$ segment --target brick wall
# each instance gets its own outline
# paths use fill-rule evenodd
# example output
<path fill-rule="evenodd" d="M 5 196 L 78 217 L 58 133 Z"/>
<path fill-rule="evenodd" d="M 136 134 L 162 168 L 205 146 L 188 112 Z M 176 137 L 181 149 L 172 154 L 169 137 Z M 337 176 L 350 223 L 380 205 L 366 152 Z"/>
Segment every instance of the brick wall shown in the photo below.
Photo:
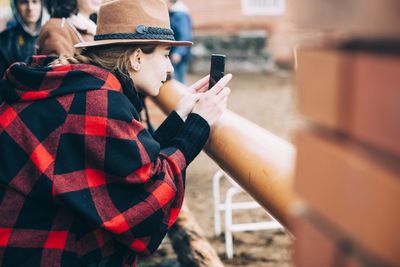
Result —
<path fill-rule="evenodd" d="M 399 40 L 400 36 L 398 11 L 400 6 L 399 0 L 364 1 L 360 0 L 332 1 L 308 0 L 293 0 L 293 22 L 304 28 L 316 28 L 324 32 L 324 43 L 299 46 L 297 50 L 296 86 L 299 111 L 308 121 L 307 127 L 299 131 L 297 141 L 297 156 L 294 189 L 304 201 L 302 208 L 295 211 L 299 222 L 294 221 L 295 249 L 295 265 L 299 267 L 328 266 L 352 267 L 371 266 L 400 266 L 400 241 L 398 231 L 400 220 L 398 205 L 400 201 L 400 120 L 399 91 L 400 71 Z"/>
<path fill-rule="evenodd" d="M 288 19 L 288 15 L 280 16 L 248 16 L 243 13 L 241 0 L 205 0 L 201 1 L 195 0 L 183 0 L 191 12 L 193 20 L 194 35 L 236 35 L 239 33 L 249 31 L 258 31 L 268 36 L 266 42 L 266 48 L 272 56 L 274 60 L 279 66 L 292 67 L 293 61 L 293 47 L 300 43 L 314 42 L 320 39 L 319 32 L 313 31 L 297 30 Z M 290 1 L 285 1 L 289 5 Z"/>
<path fill-rule="evenodd" d="M 221 32 L 228 33 L 235 32 L 239 30 L 263 30 L 272 31 L 276 24 L 282 18 L 278 17 L 256 16 L 245 16 L 242 11 L 241 0 L 204 0 L 200 1 L 196 0 L 186 0 L 184 1 L 189 8 L 192 14 L 195 33 L 212 32 Z"/>

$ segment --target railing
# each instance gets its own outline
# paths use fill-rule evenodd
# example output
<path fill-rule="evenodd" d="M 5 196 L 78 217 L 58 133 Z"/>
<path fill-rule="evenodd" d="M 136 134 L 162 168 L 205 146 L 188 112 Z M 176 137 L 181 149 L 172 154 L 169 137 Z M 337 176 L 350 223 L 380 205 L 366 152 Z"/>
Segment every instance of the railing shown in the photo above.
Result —
<path fill-rule="evenodd" d="M 300 200 L 293 191 L 293 177 L 295 157 L 296 152 L 293 145 L 249 121 L 230 111 L 227 111 L 218 122 L 214 125 L 209 142 L 205 148 L 206 153 L 226 172 L 238 183 L 262 206 L 275 218 L 290 230 L 290 210 L 293 204 Z M 161 90 L 160 94 L 154 101 L 166 114 L 173 110 L 182 94 L 186 92 L 186 87 L 173 80 L 165 84 Z"/>

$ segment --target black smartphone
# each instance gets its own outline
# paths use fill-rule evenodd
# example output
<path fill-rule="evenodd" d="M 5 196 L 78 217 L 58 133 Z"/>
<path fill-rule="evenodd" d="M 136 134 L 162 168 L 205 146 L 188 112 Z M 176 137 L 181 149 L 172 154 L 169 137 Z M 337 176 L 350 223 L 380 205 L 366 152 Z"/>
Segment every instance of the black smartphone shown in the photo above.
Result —
<path fill-rule="evenodd" d="M 211 59 L 210 77 L 209 82 L 209 89 L 213 87 L 225 74 L 225 61 L 226 57 L 225 55 L 217 54 L 212 54 Z"/>

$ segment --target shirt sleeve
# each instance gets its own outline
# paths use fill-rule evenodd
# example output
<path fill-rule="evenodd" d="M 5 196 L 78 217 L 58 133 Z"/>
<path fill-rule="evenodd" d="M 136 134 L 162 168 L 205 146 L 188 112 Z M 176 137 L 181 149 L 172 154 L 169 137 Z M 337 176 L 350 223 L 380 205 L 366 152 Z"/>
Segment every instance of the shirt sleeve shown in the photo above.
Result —
<path fill-rule="evenodd" d="M 208 138 L 210 129 L 206 121 L 198 115 L 192 113 L 178 130 L 175 136 L 170 139 L 169 146 L 162 148 L 136 118 L 137 112 L 122 93 L 103 90 L 99 90 L 75 96 L 58 147 L 55 166 L 55 177 L 53 187 L 53 193 L 56 199 L 88 222 L 110 233 L 121 243 L 137 253 L 146 255 L 156 250 L 167 232 L 177 219 L 184 198 L 184 189 L 183 172 L 186 167 L 202 149 Z M 84 109 L 80 103 L 86 103 Z"/>
<path fill-rule="evenodd" d="M 169 145 L 169 141 L 176 135 L 180 128 L 184 123 L 184 122 L 181 117 L 180 117 L 176 111 L 172 111 L 169 115 L 157 129 L 154 133 L 153 136 L 156 141 L 160 144 L 161 148 L 163 148 Z"/>

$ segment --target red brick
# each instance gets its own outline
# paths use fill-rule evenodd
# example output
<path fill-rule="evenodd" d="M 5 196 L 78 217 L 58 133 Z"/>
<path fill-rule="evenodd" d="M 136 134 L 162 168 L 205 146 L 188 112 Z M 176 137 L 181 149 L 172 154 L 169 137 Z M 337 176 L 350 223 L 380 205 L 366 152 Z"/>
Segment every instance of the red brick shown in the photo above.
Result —
<path fill-rule="evenodd" d="M 331 31 L 339 31 L 349 33 L 356 37 L 400 37 L 400 29 L 398 26 L 400 23 L 400 17 L 398 13 L 400 9 L 400 2 L 396 0 L 364 1 L 366 0 L 338 0 L 332 1 L 310 0 L 297 0 L 295 1 L 288 1 L 288 12 L 291 18 L 299 27 L 315 29 L 321 29 Z"/>
<path fill-rule="evenodd" d="M 295 266 L 300 267 L 312 267 L 331 266 L 339 250 L 337 246 L 334 242 L 324 235 L 317 229 L 309 223 L 302 219 L 297 219 L 295 222 L 295 226 L 293 227 L 295 236 L 294 257 Z"/>
<path fill-rule="evenodd" d="M 298 152 L 295 189 L 310 205 L 316 212 L 366 249 L 381 258 L 396 265 L 400 265 L 400 241 L 397 228 L 400 224 L 400 216 L 398 210 L 398 203 L 400 203 L 400 167 L 398 160 L 373 153 L 345 139 L 311 132 L 300 132 L 298 138 Z"/>
<path fill-rule="evenodd" d="M 388 56 L 364 55 L 354 62 L 354 85 L 353 105 L 349 105 L 349 110 L 352 115 L 349 127 L 351 134 L 360 139 L 400 156 L 400 91 L 399 87 L 400 83 L 400 57 Z"/>
<path fill-rule="evenodd" d="M 298 107 L 300 112 L 310 118 L 314 121 L 330 128 L 342 129 L 346 127 L 348 115 L 346 111 L 349 94 L 346 95 L 350 71 L 349 70 L 351 59 L 345 55 L 334 51 L 318 50 L 311 50 L 303 49 L 298 52 L 298 69 L 296 74 L 296 78 L 298 90 Z"/>
<path fill-rule="evenodd" d="M 397 86 L 400 82 L 400 57 L 367 54 L 363 53 L 348 53 L 330 50 L 323 50 L 301 49 L 298 55 L 298 67 L 297 78 L 299 106 L 300 111 L 314 122 L 330 128 L 337 129 L 345 132 L 353 137 L 394 155 L 400 156 L 400 106 L 397 102 L 400 98 L 400 91 Z"/>
<path fill-rule="evenodd" d="M 359 253 L 356 254 L 352 253 L 346 253 L 345 249 L 340 247 L 340 240 L 325 233 L 317 226 L 303 218 L 295 218 L 294 234 L 296 236 L 294 248 L 294 261 L 296 267 L 322 267 L 320 266 L 329 267 L 361 267 L 359 256 Z"/>

